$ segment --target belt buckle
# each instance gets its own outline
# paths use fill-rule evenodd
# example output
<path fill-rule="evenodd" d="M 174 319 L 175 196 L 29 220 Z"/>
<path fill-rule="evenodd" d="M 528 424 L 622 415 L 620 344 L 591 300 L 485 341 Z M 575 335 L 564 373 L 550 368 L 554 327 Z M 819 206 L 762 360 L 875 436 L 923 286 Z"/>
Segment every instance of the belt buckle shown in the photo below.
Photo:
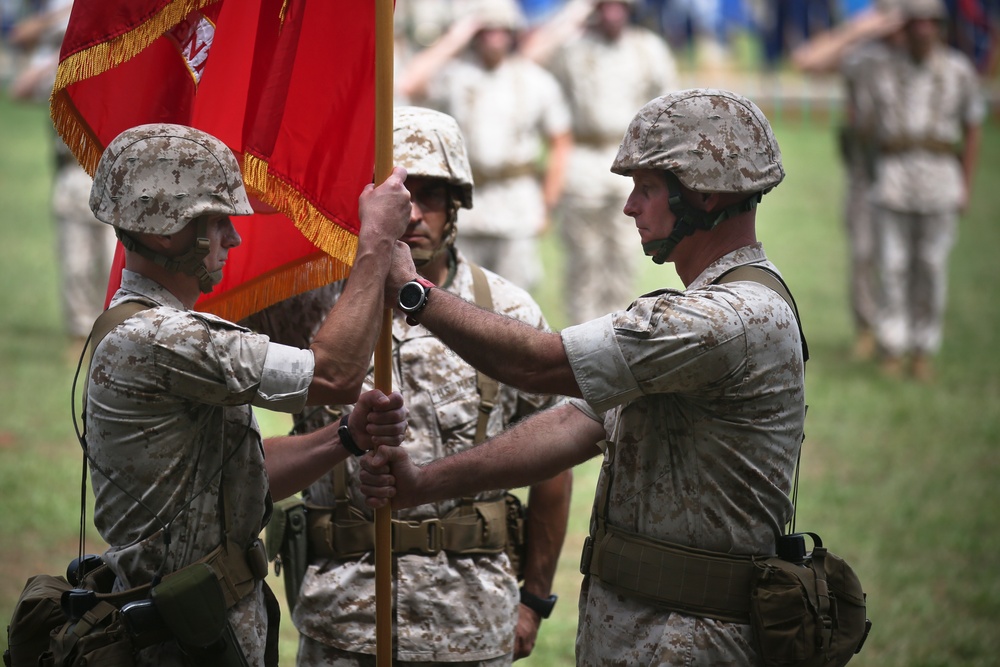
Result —
<path fill-rule="evenodd" d="M 443 546 L 443 526 L 440 519 L 434 518 L 421 521 L 405 521 L 393 522 L 393 549 L 401 553 L 415 552 L 432 555 L 439 553 Z"/>
<path fill-rule="evenodd" d="M 420 525 L 426 528 L 427 542 L 426 552 L 430 554 L 437 554 L 442 550 L 443 544 L 443 527 L 440 519 L 435 518 L 422 521 Z"/>

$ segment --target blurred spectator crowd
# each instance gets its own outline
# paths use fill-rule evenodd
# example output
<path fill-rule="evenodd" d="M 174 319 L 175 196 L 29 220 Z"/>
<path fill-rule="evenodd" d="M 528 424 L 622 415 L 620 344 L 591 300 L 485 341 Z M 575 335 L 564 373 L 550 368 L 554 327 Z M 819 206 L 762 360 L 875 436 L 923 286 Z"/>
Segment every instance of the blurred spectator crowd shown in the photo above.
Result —
<path fill-rule="evenodd" d="M 638 10 L 640 23 L 661 33 L 673 50 L 682 53 L 701 41 L 707 49 L 723 52 L 735 34 L 749 34 L 758 42 L 761 65 L 772 67 L 781 63 L 795 47 L 815 34 L 829 29 L 869 8 L 873 0 L 640 0 Z M 994 75 L 998 64 L 997 35 L 1000 26 L 1000 0 L 945 0 L 951 16 L 949 42 L 968 56 L 984 76 Z M 469 0 L 396 0 L 399 27 L 414 44 L 427 46 L 439 36 L 445 27 Z M 44 10 L 47 0 L 0 0 L 0 36 L 6 41 L 13 27 L 20 19 Z M 518 0 L 530 24 L 539 24 L 565 5 L 568 0 Z"/>
<path fill-rule="evenodd" d="M 637 9 L 639 22 L 661 34 L 675 52 L 682 54 L 699 45 L 710 53 L 723 55 L 735 34 L 747 34 L 757 43 L 761 66 L 776 67 L 801 43 L 871 8 L 873 0 L 640 0 Z M 1000 25 L 1000 0 L 945 0 L 950 16 L 948 41 L 971 59 L 981 74 L 989 76 L 994 74 L 998 65 L 997 36 Z M 469 0 L 397 0 L 397 26 L 411 42 L 419 46 L 427 46 L 440 36 L 444 28 Z M 564 6 L 568 0 L 518 0 L 530 25 L 540 24 Z"/>

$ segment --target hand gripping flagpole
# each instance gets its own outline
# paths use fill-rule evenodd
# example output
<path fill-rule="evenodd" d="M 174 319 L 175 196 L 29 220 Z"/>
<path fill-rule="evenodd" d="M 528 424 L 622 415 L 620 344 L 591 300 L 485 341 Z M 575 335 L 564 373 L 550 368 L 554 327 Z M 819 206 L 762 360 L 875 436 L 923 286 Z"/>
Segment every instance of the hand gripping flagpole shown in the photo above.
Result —
<path fill-rule="evenodd" d="M 393 158 L 392 131 L 393 107 L 393 0 L 375 0 L 375 42 L 376 48 L 375 79 L 375 182 L 380 185 L 391 173 Z M 391 537 L 391 505 L 375 510 L 376 667 L 391 667 L 393 648 L 392 550 Z M 390 307 L 384 311 L 374 358 L 375 387 L 387 394 L 392 391 L 391 357 L 392 351 L 392 311 Z"/>

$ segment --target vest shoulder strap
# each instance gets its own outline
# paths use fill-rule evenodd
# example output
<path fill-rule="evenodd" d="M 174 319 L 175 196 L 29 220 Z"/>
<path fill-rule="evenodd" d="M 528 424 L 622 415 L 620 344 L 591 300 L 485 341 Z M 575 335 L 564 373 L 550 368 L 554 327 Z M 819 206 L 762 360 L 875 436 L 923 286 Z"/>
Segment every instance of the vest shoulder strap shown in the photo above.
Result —
<path fill-rule="evenodd" d="M 479 412 L 476 433 L 474 443 L 478 444 L 486 440 L 486 433 L 489 417 L 496 403 L 499 392 L 499 384 L 496 380 L 477 370 L 477 388 L 480 398 Z M 493 302 L 488 280 L 482 268 L 471 262 L 467 262 L 472 273 L 474 297 L 476 305 L 486 310 L 493 311 Z"/>
<path fill-rule="evenodd" d="M 776 273 L 765 267 L 757 265 L 743 265 L 727 271 L 712 284 L 722 284 L 740 281 L 751 281 L 765 286 L 777 293 L 789 306 L 793 312 L 799 329 L 803 352 L 803 361 L 807 361 L 809 357 L 808 346 L 803 330 L 801 318 L 794 298 L 784 282 Z"/>

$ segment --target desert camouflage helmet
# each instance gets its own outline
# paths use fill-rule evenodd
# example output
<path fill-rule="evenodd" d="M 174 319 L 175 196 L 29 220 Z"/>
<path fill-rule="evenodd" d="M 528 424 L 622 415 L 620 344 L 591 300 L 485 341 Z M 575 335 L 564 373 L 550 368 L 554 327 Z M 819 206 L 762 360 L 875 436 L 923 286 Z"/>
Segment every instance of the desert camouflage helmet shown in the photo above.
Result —
<path fill-rule="evenodd" d="M 664 170 L 673 174 L 681 184 L 694 191 L 705 193 L 766 193 L 782 181 L 785 175 L 778 144 L 768 120 L 753 102 L 732 92 L 715 89 L 693 89 L 675 92 L 652 100 L 640 109 L 629 125 L 611 169 L 615 173 L 628 176 L 636 169 Z"/>
<path fill-rule="evenodd" d="M 515 0 L 479 0 L 475 4 L 472 12 L 484 29 L 491 28 L 500 28 L 516 32 L 526 28 L 526 19 L 520 7 Z"/>
<path fill-rule="evenodd" d="M 125 130 L 108 145 L 98 165 L 90 197 L 90 207 L 98 219 L 122 231 L 163 235 L 173 234 L 198 217 L 213 214 L 236 216 L 248 215 L 253 212 L 244 187 L 239 166 L 231 150 L 218 139 L 202 131 L 186 126 L 170 124 L 147 124 Z"/>
<path fill-rule="evenodd" d="M 394 163 L 405 168 L 409 176 L 443 179 L 453 185 L 461 206 L 465 208 L 472 208 L 473 180 L 462 134 L 455 119 L 448 115 L 431 109 L 418 107 L 397 107 L 394 111 L 393 145 L 394 149 Z"/>
<path fill-rule="evenodd" d="M 873 7 L 880 12 L 887 13 L 901 10 L 904 0 L 874 0 Z"/>
<path fill-rule="evenodd" d="M 905 19 L 909 20 L 922 19 L 928 19 L 945 20 L 948 16 L 947 8 L 942 0 L 900 0 L 897 4 Z"/>

